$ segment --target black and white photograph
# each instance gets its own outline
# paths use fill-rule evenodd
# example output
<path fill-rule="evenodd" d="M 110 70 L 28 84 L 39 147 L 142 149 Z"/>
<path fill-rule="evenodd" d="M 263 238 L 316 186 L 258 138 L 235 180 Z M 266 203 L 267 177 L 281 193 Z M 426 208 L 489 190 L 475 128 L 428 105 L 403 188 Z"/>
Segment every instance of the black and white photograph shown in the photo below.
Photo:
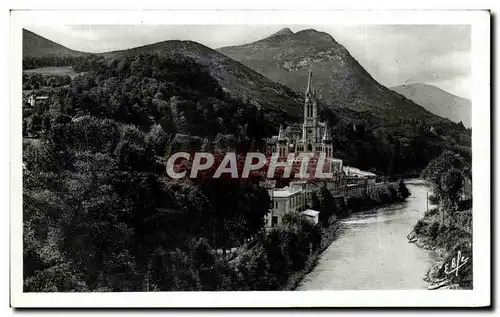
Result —
<path fill-rule="evenodd" d="M 66 293 L 97 296 L 113 293 L 147 296 L 166 294 L 162 303 L 153 305 L 195 307 L 202 305 L 185 299 L 182 305 L 169 296 L 207 294 L 229 298 L 234 294 L 267 297 L 265 306 L 326 306 L 329 298 L 313 299 L 314 291 L 333 291 L 357 297 L 360 306 L 364 304 L 360 291 L 408 292 L 401 304 L 418 303 L 411 293 L 436 301 L 438 297 L 477 298 L 466 294 L 487 294 L 477 305 L 489 303 L 489 264 L 476 259 L 489 259 L 489 197 L 474 197 L 480 187 L 489 194 L 489 182 L 480 184 L 475 171 L 485 167 L 489 178 L 489 99 L 489 76 L 478 80 L 475 62 L 489 61 L 489 50 L 475 50 L 475 21 L 489 30 L 489 12 L 469 11 L 472 21 L 443 13 L 441 23 L 428 11 L 429 20 L 423 23 L 386 19 L 376 23 L 356 17 L 343 24 L 319 17 L 293 23 L 293 19 L 247 23 L 187 21 L 169 24 L 121 19 L 115 23 L 95 21 L 30 19 L 38 14 L 33 10 L 16 20 L 14 47 L 20 67 L 11 89 L 19 93 L 19 101 L 10 105 L 19 120 L 10 140 L 16 140 L 19 161 L 10 177 L 19 190 L 15 207 L 11 207 L 12 231 L 11 277 L 21 306 L 32 305 L 20 297 L 50 299 L 53 306 L 69 304 L 52 296 Z M 228 304 L 223 297 L 212 303 L 217 307 L 248 305 L 244 302 Z M 282 298 L 290 296 L 310 298 L 309 302 L 290 302 Z M 108 306 L 87 299 L 86 306 Z M 277 290 L 286 294 L 272 302 Z M 344 304 L 330 298 L 332 306 Z"/>

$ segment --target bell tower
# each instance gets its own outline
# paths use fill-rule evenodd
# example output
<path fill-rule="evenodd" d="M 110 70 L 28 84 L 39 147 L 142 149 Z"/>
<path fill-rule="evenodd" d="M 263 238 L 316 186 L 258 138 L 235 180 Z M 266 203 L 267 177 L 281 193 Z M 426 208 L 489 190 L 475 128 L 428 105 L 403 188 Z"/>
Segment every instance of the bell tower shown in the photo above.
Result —
<path fill-rule="evenodd" d="M 308 80 L 306 91 L 305 94 L 304 113 L 304 117 L 302 139 L 302 143 L 306 144 L 310 144 L 314 145 L 319 139 L 317 128 L 317 103 L 316 92 L 312 86 L 312 71 L 310 67 L 309 71 Z"/>
<path fill-rule="evenodd" d="M 332 158 L 333 156 L 333 143 L 331 135 L 329 129 L 328 131 L 328 126 L 325 122 L 325 127 L 324 134 L 322 138 L 322 150 L 326 155 L 327 158 Z"/>
<path fill-rule="evenodd" d="M 278 157 L 282 158 L 283 157 L 287 157 L 288 153 L 288 141 L 286 137 L 285 138 L 285 133 L 283 127 L 284 126 L 280 126 L 278 137 L 276 145 L 276 152 L 278 152 Z"/>

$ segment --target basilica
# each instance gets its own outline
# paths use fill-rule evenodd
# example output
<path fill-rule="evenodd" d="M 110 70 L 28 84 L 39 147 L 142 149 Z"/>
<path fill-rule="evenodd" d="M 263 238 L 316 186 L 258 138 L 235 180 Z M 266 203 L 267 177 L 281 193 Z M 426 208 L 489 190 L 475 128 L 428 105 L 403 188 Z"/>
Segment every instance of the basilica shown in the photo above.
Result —
<path fill-rule="evenodd" d="M 274 153 L 278 153 L 278 157 L 284 159 L 292 155 L 294 165 L 301 166 L 301 153 L 312 153 L 313 157 L 309 160 L 318 167 L 319 158 L 324 157 L 323 173 L 331 173 L 329 177 L 320 179 L 313 177 L 296 179 L 283 188 L 275 188 L 276 180 L 267 180 L 260 185 L 267 188 L 273 204 L 265 218 L 266 228 L 270 229 L 282 223 L 283 216 L 291 212 L 299 212 L 305 215 L 314 224 L 318 223 L 319 211 L 308 209 L 313 191 L 324 185 L 333 193 L 336 198 L 365 195 L 375 184 L 375 174 L 363 171 L 348 166 L 344 168 L 342 159 L 333 158 L 333 141 L 327 123 L 318 120 L 318 102 L 317 93 L 312 85 L 312 73 L 310 69 L 305 93 L 304 112 L 304 118 L 301 135 L 289 135 L 281 125 L 278 135 L 268 139 L 268 150 Z"/>
<path fill-rule="evenodd" d="M 307 87 L 305 92 L 304 113 L 304 120 L 302 126 L 302 136 L 295 135 L 295 136 L 286 135 L 285 130 L 282 125 L 277 136 L 273 136 L 269 145 L 273 152 L 279 153 L 279 157 L 287 157 L 288 154 L 295 153 L 296 158 L 302 153 L 313 153 L 317 159 L 323 152 L 327 160 L 327 172 L 338 172 L 342 173 L 342 161 L 333 157 L 333 144 L 331 135 L 327 123 L 319 121 L 318 116 L 318 104 L 317 93 L 312 84 L 312 70 L 309 71 Z"/>

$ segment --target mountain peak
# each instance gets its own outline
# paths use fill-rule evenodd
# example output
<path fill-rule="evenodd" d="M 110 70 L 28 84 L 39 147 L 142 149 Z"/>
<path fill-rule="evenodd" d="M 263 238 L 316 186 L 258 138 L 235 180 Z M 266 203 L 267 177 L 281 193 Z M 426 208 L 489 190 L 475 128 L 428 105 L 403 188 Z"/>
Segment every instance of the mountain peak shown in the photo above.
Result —
<path fill-rule="evenodd" d="M 291 30 L 291 29 L 287 27 L 288 28 L 284 28 L 277 32 L 271 35 L 270 37 L 281 36 L 287 36 L 295 34 Z"/>
<path fill-rule="evenodd" d="M 305 29 L 295 33 L 295 37 L 298 38 L 309 41 L 313 40 L 318 41 L 327 42 L 331 43 L 329 42 L 337 43 L 334 39 L 329 33 L 318 31 L 314 29 L 310 28 L 311 29 Z"/>

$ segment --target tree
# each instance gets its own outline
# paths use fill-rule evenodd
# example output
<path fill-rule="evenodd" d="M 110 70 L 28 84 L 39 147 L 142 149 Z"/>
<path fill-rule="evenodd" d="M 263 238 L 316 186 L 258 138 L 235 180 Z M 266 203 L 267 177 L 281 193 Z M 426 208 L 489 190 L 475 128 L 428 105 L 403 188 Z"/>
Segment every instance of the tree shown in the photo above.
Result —
<path fill-rule="evenodd" d="M 399 179 L 397 182 L 396 186 L 397 188 L 397 194 L 399 198 L 400 199 L 404 201 L 405 200 L 409 197 L 411 193 L 410 192 L 405 183 L 403 179 Z"/>
<path fill-rule="evenodd" d="M 430 182 L 432 186 L 434 196 L 438 198 L 439 202 L 439 207 L 441 214 L 441 224 L 444 225 L 445 215 L 447 210 L 456 208 L 459 193 L 463 186 L 463 179 L 471 174 L 471 168 L 469 163 L 461 156 L 451 151 L 444 151 L 440 156 L 431 161 L 427 167 L 423 171 L 421 175 L 422 177 Z"/>
<path fill-rule="evenodd" d="M 320 211 L 321 209 L 321 202 L 318 196 L 317 191 L 313 191 L 311 195 L 311 206 L 310 208 L 314 210 Z"/>
<path fill-rule="evenodd" d="M 319 216 L 322 224 L 325 227 L 329 225 L 330 218 L 335 215 L 336 216 L 340 216 L 337 213 L 336 202 L 334 198 L 328 188 L 324 184 L 319 191 L 319 198 L 321 207 Z"/>
<path fill-rule="evenodd" d="M 190 255 L 193 260 L 193 264 L 198 273 L 201 289 L 205 291 L 210 291 L 225 290 L 227 279 L 225 272 L 230 269 L 224 259 L 220 259 L 211 251 L 211 247 L 206 239 L 202 238 L 190 245 Z"/>
<path fill-rule="evenodd" d="M 441 178 L 441 184 L 442 196 L 444 199 L 445 206 L 452 210 L 456 209 L 461 191 L 463 186 L 463 175 L 460 170 L 455 168 L 451 168 L 444 173 Z"/>
<path fill-rule="evenodd" d="M 452 169 L 457 169 L 462 173 L 468 175 L 470 174 L 470 164 L 461 156 L 451 151 L 444 151 L 440 156 L 431 161 L 425 169 L 421 172 L 421 177 L 429 181 L 432 185 L 434 194 L 438 197 L 441 202 L 442 202 L 446 195 L 442 187 L 443 185 L 442 178 L 446 172 Z"/>
<path fill-rule="evenodd" d="M 150 289 L 164 291 L 192 291 L 201 290 L 201 287 L 198 275 L 193 261 L 186 253 L 179 249 L 176 249 L 172 251 L 167 251 L 162 248 L 158 248 L 152 257 L 151 262 L 151 268 Z"/>
<path fill-rule="evenodd" d="M 146 142 L 148 142 L 154 150 L 156 155 L 161 156 L 163 156 L 165 152 L 165 147 L 167 139 L 167 136 L 160 125 L 157 124 L 152 126 L 149 132 L 146 137 Z"/>
<path fill-rule="evenodd" d="M 236 267 L 236 268 L 242 280 L 244 289 L 253 290 L 267 290 L 269 286 L 269 279 L 268 274 L 270 266 L 267 256 L 266 251 L 262 245 L 259 244 L 247 252 L 244 252 L 241 256 Z"/>

